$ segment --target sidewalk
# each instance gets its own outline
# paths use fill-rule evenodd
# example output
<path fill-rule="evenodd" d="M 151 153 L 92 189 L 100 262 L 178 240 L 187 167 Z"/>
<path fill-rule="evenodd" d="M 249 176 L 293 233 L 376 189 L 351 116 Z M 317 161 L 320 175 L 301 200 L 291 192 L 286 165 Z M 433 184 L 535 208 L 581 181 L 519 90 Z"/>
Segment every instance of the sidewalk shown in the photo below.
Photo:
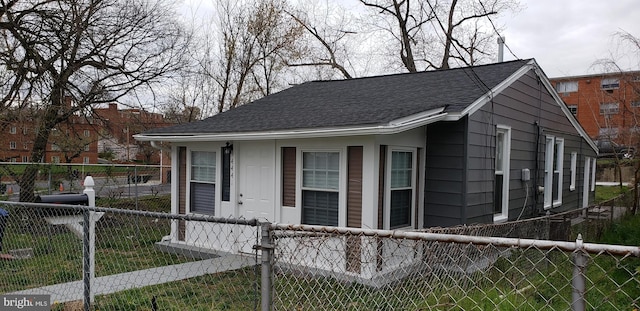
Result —
<path fill-rule="evenodd" d="M 172 282 L 191 278 L 203 275 L 235 270 L 254 265 L 256 264 L 254 257 L 238 255 L 226 255 L 219 257 L 193 262 L 135 271 L 120 274 L 98 277 L 94 280 L 92 291 L 95 296 L 114 293 L 130 289 Z M 75 281 L 73 282 L 65 283 L 30 289 L 6 294 L 11 295 L 29 295 L 34 294 L 51 295 L 51 303 L 55 302 L 60 303 L 83 299 L 83 281 Z"/>

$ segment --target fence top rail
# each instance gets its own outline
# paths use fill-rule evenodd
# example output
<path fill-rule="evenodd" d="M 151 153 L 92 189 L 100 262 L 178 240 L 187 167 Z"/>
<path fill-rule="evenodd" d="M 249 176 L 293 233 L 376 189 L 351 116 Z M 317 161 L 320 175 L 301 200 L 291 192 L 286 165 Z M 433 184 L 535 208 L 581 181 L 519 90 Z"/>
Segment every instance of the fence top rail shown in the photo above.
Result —
<path fill-rule="evenodd" d="M 319 226 L 309 225 L 275 224 L 271 224 L 271 230 L 298 231 L 303 231 L 319 233 L 336 234 L 347 234 L 376 237 L 419 240 L 463 244 L 488 245 L 499 247 L 511 247 L 526 248 L 533 247 L 539 249 L 557 249 L 568 252 L 581 251 L 593 254 L 597 254 L 603 252 L 615 255 L 640 257 L 640 246 L 628 246 L 588 243 L 583 243 L 580 237 L 576 242 L 511 238 L 476 236 L 408 231 L 392 230 L 386 230 L 355 228 Z"/>
<path fill-rule="evenodd" d="M 241 219 L 218 217 L 206 215 L 198 215 L 188 214 L 188 215 L 146 211 L 123 209 L 116 208 L 94 207 L 79 205 L 56 204 L 46 203 L 34 203 L 5 201 L 0 201 L 0 206 L 11 206 L 21 208 L 43 208 L 65 210 L 74 210 L 79 212 L 86 211 L 113 213 L 135 216 L 140 216 L 164 219 L 198 221 L 253 226 L 259 226 L 258 220 L 254 219 Z"/>
<path fill-rule="evenodd" d="M 0 165 L 17 166 L 28 166 L 35 165 L 44 167 L 47 166 L 69 166 L 102 167 L 139 167 L 137 168 L 143 167 L 156 168 L 160 167 L 167 168 L 171 168 L 171 165 L 147 164 L 131 164 L 109 163 L 100 164 L 78 163 L 47 163 L 25 162 L 0 162 Z"/>

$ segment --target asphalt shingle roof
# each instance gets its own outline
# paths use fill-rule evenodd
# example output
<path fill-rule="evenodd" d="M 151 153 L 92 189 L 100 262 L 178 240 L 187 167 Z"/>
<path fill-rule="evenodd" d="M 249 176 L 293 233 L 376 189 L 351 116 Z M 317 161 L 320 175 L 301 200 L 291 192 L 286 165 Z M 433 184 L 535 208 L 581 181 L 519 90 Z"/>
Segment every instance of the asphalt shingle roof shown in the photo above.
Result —
<path fill-rule="evenodd" d="M 232 133 L 340 127 L 383 125 L 395 120 L 422 112 L 446 106 L 445 112 L 460 112 L 472 103 L 526 64 L 530 60 L 517 60 L 494 64 L 445 70 L 378 76 L 345 80 L 307 82 L 200 121 L 147 131 L 143 135 L 164 135 Z"/>

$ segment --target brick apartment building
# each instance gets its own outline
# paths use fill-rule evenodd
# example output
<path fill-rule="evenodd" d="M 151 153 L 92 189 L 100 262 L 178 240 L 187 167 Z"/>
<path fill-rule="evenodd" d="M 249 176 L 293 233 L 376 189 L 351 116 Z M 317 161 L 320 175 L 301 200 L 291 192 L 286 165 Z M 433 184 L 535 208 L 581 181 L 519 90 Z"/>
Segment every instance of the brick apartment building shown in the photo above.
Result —
<path fill-rule="evenodd" d="M 55 128 L 50 135 L 45 154 L 44 162 L 51 163 L 77 163 L 94 164 L 98 163 L 98 154 L 108 149 L 114 153 L 114 160 L 125 162 L 137 160 L 145 161 L 151 163 L 159 163 L 160 152 L 149 147 L 138 143 L 131 136 L 148 129 L 167 126 L 174 124 L 165 120 L 161 114 L 148 112 L 141 109 L 118 109 L 117 104 L 109 104 L 107 108 L 94 108 L 94 116 L 88 117 L 77 115 L 72 116 Z M 13 121 L 0 123 L 0 162 L 32 162 L 31 153 L 37 125 L 27 114 L 22 114 L 18 111 L 9 111 L 17 116 Z"/>
<path fill-rule="evenodd" d="M 640 142 L 639 136 L 640 132 L 640 70 L 631 72 L 625 72 L 587 75 L 552 78 L 550 80 L 568 107 L 588 134 L 594 139 L 610 140 L 622 145 L 638 146 Z"/>

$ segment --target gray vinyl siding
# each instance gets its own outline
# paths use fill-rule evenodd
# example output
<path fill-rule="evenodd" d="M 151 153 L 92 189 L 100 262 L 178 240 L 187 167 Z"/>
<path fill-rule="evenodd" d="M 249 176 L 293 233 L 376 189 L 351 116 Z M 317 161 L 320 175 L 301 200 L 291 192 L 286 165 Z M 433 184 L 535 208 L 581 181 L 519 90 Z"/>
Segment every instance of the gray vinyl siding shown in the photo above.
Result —
<path fill-rule="evenodd" d="M 440 122 L 428 125 L 427 130 L 427 135 L 425 187 L 425 201 L 424 227 L 441 226 L 451 226 L 464 223 L 465 216 L 462 208 L 465 204 L 465 179 L 465 160 L 465 145 L 466 119 L 455 122 Z"/>
<path fill-rule="evenodd" d="M 514 220 L 520 216 L 523 206 L 522 218 L 535 216 L 542 212 L 543 195 L 533 190 L 544 185 L 545 136 L 550 135 L 564 138 L 564 148 L 562 206 L 553 209 L 553 212 L 579 208 L 582 203 L 583 171 L 585 153 L 592 158 L 595 154 L 588 145 L 579 135 L 553 98 L 539 82 L 533 72 L 529 72 L 469 117 L 468 126 L 467 155 L 467 171 L 466 206 L 467 224 L 480 223 L 489 223 L 493 221 L 493 190 L 495 158 L 495 135 L 496 125 L 505 125 L 511 128 L 510 170 L 509 187 L 509 220 Z M 576 180 L 576 190 L 569 191 L 571 160 L 570 156 L 573 151 L 578 153 Z M 527 168 L 531 171 L 531 179 L 528 183 L 521 181 L 522 169 Z M 538 141 L 538 163 L 536 167 L 536 141 Z M 535 134 L 540 131 L 540 138 Z"/>
<path fill-rule="evenodd" d="M 425 227 L 493 222 L 495 163 L 495 138 L 497 125 L 507 126 L 511 129 L 508 219 L 529 218 L 543 214 L 543 194 L 535 190 L 540 186 L 544 186 L 545 151 L 546 136 L 562 137 L 564 141 L 562 205 L 551 210 L 557 212 L 582 207 L 582 200 L 585 156 L 595 158 L 595 153 L 574 127 L 561 108 L 538 80 L 537 76 L 531 71 L 520 78 L 478 110 L 456 122 L 439 122 L 427 126 L 427 138 L 425 188 Z M 571 172 L 571 152 L 577 152 L 576 189 L 570 192 Z M 530 170 L 531 179 L 526 182 L 521 180 L 522 172 L 525 168 Z M 591 201 L 594 196 L 593 192 L 588 193 Z"/>

